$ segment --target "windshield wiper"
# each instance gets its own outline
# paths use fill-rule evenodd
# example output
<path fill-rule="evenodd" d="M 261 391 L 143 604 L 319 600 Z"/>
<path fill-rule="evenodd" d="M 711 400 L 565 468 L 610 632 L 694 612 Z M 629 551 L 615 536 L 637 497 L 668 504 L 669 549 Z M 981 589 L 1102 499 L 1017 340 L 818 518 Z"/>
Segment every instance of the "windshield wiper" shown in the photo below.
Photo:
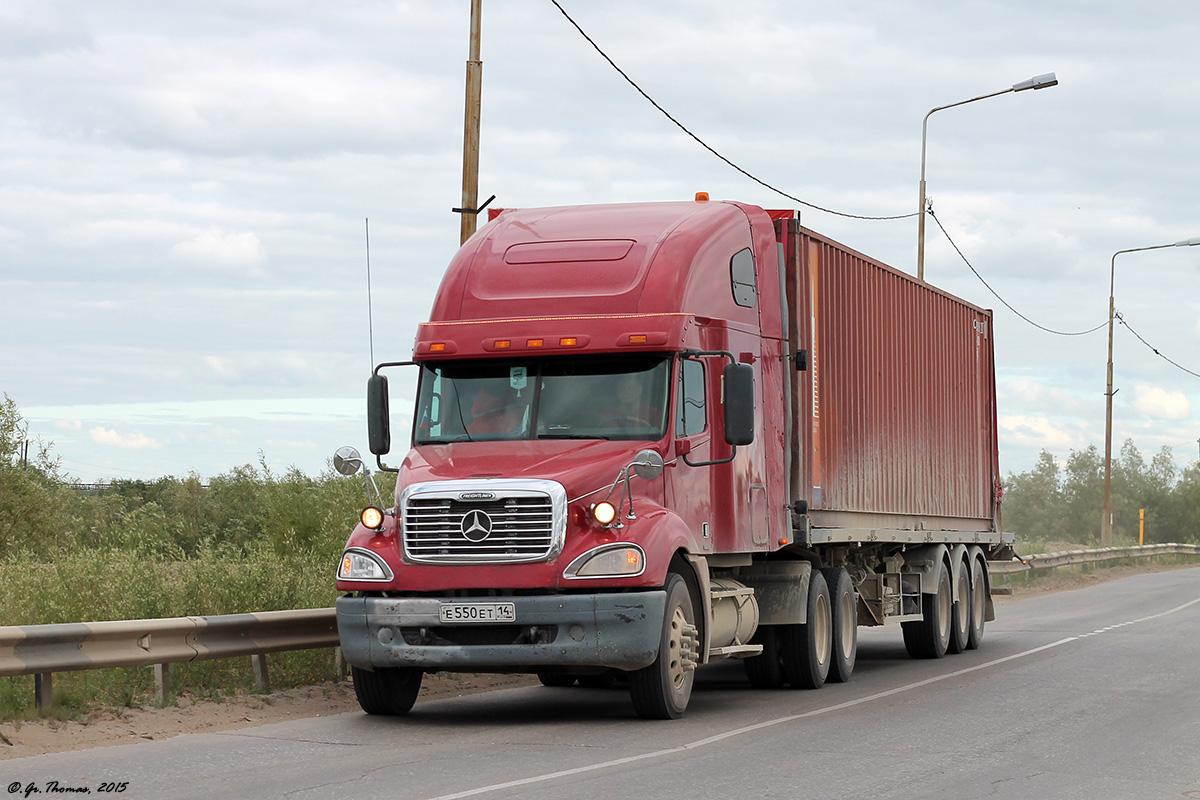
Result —
<path fill-rule="evenodd" d="M 611 437 L 597 434 L 564 434 L 544 433 L 538 435 L 537 439 L 588 439 L 611 440 Z"/>

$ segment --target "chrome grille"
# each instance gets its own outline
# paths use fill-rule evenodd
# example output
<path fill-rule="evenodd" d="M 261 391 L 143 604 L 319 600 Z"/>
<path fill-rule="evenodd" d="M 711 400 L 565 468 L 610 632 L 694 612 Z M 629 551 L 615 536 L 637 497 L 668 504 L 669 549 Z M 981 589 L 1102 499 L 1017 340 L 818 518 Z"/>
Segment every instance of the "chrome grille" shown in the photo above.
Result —
<path fill-rule="evenodd" d="M 404 551 L 410 561 L 428 563 L 517 563 L 549 560 L 561 552 L 565 526 L 565 493 L 559 484 L 549 481 L 492 480 L 488 481 L 456 481 L 416 484 L 406 488 L 402 495 Z"/>

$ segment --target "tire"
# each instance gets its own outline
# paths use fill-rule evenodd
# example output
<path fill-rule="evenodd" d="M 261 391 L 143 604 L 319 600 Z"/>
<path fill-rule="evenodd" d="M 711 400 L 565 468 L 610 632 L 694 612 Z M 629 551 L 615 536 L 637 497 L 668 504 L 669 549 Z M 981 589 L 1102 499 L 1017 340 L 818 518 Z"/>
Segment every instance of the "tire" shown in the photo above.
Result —
<path fill-rule="evenodd" d="M 970 569 L 971 579 L 971 596 L 969 633 L 967 643 L 967 649 L 973 650 L 979 648 L 983 640 L 988 596 L 988 588 L 984 564 L 977 558 L 972 560 Z"/>
<path fill-rule="evenodd" d="M 952 615 L 951 634 L 948 644 L 947 652 L 955 655 L 967 651 L 971 622 L 972 595 L 971 576 L 969 566 L 964 563 L 960 565 L 958 578 L 955 582 L 952 600 Z"/>
<path fill-rule="evenodd" d="M 795 689 L 816 689 L 821 687 L 828 677 L 832 653 L 833 627 L 829 590 L 823 575 L 819 570 L 813 570 L 810 574 L 806 623 L 780 626 L 779 646 L 785 680 Z"/>
<path fill-rule="evenodd" d="M 776 626 L 760 626 L 748 644 L 762 644 L 763 650 L 762 654 L 744 659 L 742 663 L 750 684 L 757 689 L 778 689 L 783 687 L 785 683 L 779 650 Z"/>
<path fill-rule="evenodd" d="M 951 584 L 948 566 L 944 563 L 939 565 L 939 575 L 935 593 L 922 595 L 923 620 L 902 624 L 904 641 L 907 650 L 912 658 L 929 659 L 940 658 L 946 654 L 952 630 L 952 604 Z"/>
<path fill-rule="evenodd" d="M 424 672 L 416 668 L 394 668 L 378 667 L 371 671 L 352 666 L 351 671 L 355 694 L 362 710 L 368 714 L 377 715 L 398 716 L 407 714 L 413 706 L 419 693 Z"/>
<path fill-rule="evenodd" d="M 579 676 L 577 680 L 580 687 L 594 689 L 607 689 L 612 687 L 616 682 L 616 677 L 614 673 L 610 671 L 597 674 Z"/>
<path fill-rule="evenodd" d="M 574 686 L 577 680 L 576 676 L 562 673 L 537 673 L 537 677 L 543 686 L 555 688 L 564 688 Z"/>
<path fill-rule="evenodd" d="M 832 626 L 831 633 L 832 647 L 831 660 L 827 680 L 831 682 L 844 683 L 850 679 L 856 661 L 858 624 L 857 595 L 851 579 L 846 569 L 839 567 L 821 569 L 829 590 Z"/>
<path fill-rule="evenodd" d="M 658 656 L 650 666 L 629 673 L 629 689 L 635 711 L 640 717 L 648 719 L 675 719 L 681 717 L 689 702 L 694 680 L 694 670 L 698 660 L 699 637 L 695 622 L 694 602 L 682 577 L 669 572 L 665 587 L 667 597 Z"/>

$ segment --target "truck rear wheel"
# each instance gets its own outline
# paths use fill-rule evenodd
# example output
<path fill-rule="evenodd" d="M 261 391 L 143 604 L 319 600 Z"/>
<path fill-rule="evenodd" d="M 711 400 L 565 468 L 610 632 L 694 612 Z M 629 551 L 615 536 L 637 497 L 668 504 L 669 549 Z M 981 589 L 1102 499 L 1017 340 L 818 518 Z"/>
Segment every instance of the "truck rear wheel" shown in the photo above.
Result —
<path fill-rule="evenodd" d="M 967 643 L 967 649 L 977 649 L 983 640 L 988 594 L 988 588 L 982 561 L 977 558 L 972 560 L 970 570 L 971 582 L 970 625 Z"/>
<path fill-rule="evenodd" d="M 857 595 L 850 577 L 845 568 L 822 568 L 830 594 L 832 629 L 832 650 L 828 681 L 841 683 L 848 681 L 853 671 L 856 659 L 857 647 Z"/>
<path fill-rule="evenodd" d="M 833 625 L 829 590 L 823 575 L 818 569 L 810 574 L 806 623 L 780 626 L 779 645 L 785 679 L 793 688 L 816 689 L 823 685 L 829 673 L 833 644 Z"/>
<path fill-rule="evenodd" d="M 542 685 L 548 687 L 562 688 L 571 687 L 575 685 L 577 678 L 575 675 L 560 673 L 537 673 L 537 676 Z"/>
<path fill-rule="evenodd" d="M 971 623 L 972 595 L 971 578 L 969 566 L 962 562 L 959 566 L 958 578 L 954 582 L 955 588 L 952 600 L 952 617 L 951 634 L 948 645 L 948 652 L 954 654 L 962 653 L 967 649 Z"/>
<path fill-rule="evenodd" d="M 368 714 L 397 716 L 407 714 L 412 708 L 419 693 L 424 672 L 415 668 L 392 668 L 378 667 L 373 671 L 351 666 L 353 684 L 356 696 L 361 708 Z"/>
<path fill-rule="evenodd" d="M 779 650 L 776 626 L 760 626 L 748 643 L 763 645 L 762 654 L 744 659 L 743 666 L 750 683 L 755 689 L 780 689 L 785 683 Z"/>
<path fill-rule="evenodd" d="M 667 598 L 658 656 L 652 665 L 629 673 L 629 689 L 635 712 L 644 719 L 674 719 L 683 715 L 689 701 L 694 679 L 694 670 L 698 660 L 698 632 L 696 626 L 693 600 L 682 577 L 674 573 L 669 573 L 665 586 Z"/>
<path fill-rule="evenodd" d="M 902 624 L 904 642 L 907 650 L 913 658 L 933 659 L 940 658 L 946 654 L 951 634 L 952 622 L 951 583 L 948 566 L 944 563 L 939 565 L 939 575 L 935 594 L 922 594 L 922 620 Z"/>

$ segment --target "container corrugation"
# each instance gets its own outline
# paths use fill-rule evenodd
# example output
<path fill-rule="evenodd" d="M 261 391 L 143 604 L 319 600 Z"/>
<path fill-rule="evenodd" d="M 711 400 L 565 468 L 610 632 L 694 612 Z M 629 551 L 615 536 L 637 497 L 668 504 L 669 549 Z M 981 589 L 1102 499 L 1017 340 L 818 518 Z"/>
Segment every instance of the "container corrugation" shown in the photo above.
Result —
<path fill-rule="evenodd" d="M 793 223 L 785 240 L 792 346 L 809 350 L 810 369 L 793 373 L 793 498 L 807 499 L 815 524 L 837 524 L 838 514 L 872 515 L 872 524 L 906 528 L 988 530 L 995 528 L 998 484 L 991 312 L 972 305 Z"/>

